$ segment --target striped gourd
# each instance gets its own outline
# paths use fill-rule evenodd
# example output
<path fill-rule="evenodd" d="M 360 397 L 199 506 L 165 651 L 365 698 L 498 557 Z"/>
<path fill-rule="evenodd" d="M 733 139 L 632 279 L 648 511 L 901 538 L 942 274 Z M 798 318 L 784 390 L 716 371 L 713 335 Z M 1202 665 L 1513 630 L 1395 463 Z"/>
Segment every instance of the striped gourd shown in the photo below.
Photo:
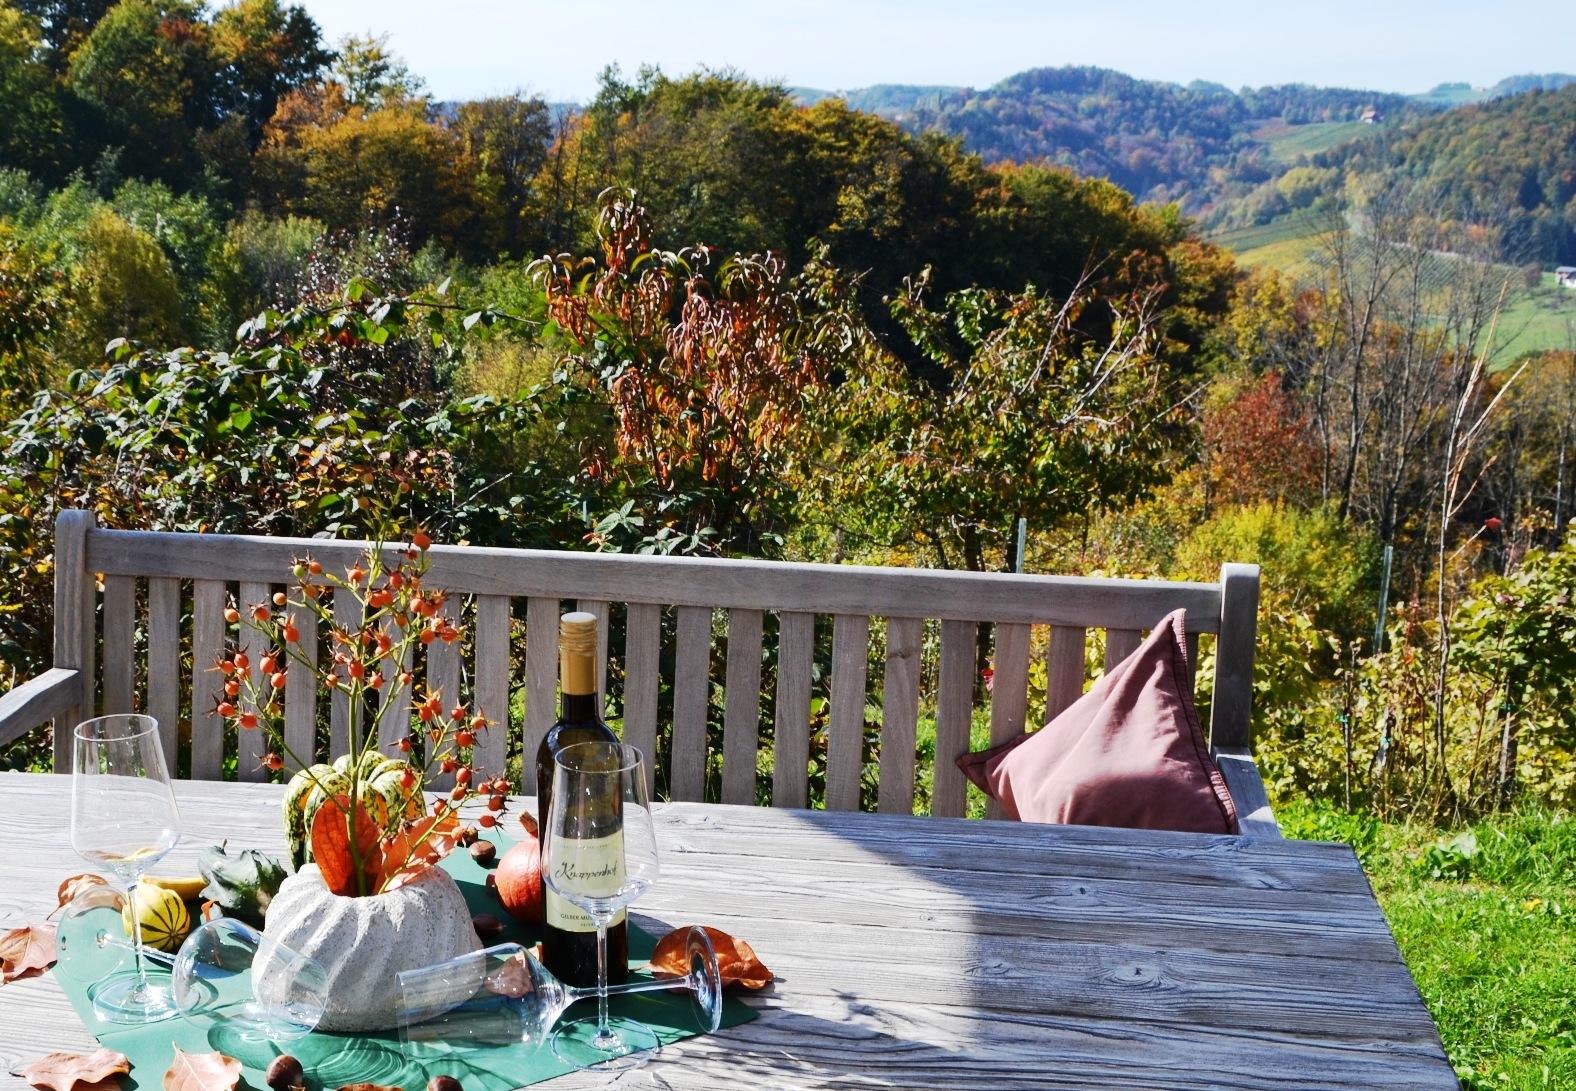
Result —
<path fill-rule="evenodd" d="M 134 935 L 133 912 L 140 918 L 142 943 L 162 951 L 173 952 L 179 948 L 190 928 L 190 919 L 188 911 L 180 896 L 175 891 L 142 881 L 133 888 L 132 897 L 125 902 L 122 908 L 122 920 L 127 936 Z"/>
<path fill-rule="evenodd" d="M 321 806 L 336 795 L 350 793 L 352 784 L 350 755 L 343 755 L 331 765 L 319 763 L 296 774 L 290 781 L 283 804 L 286 829 L 293 868 L 298 870 L 311 859 L 309 836 L 313 820 Z M 364 806 L 380 829 L 387 831 L 403 819 L 420 817 L 423 812 L 420 794 L 414 785 L 408 792 L 403 783 L 406 771 L 414 771 L 408 763 L 369 749 L 363 752 L 360 763 Z"/>

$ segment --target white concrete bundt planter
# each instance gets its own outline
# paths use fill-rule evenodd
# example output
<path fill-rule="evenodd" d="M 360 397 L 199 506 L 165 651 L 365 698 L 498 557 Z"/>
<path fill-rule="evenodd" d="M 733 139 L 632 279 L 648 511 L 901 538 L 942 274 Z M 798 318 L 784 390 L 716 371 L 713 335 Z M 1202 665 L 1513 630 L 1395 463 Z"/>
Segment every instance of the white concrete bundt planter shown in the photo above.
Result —
<path fill-rule="evenodd" d="M 397 975 L 402 971 L 423 967 L 480 949 L 468 907 L 454 880 L 441 867 L 430 867 L 408 884 L 381 895 L 357 898 L 337 895 L 329 891 L 316 864 L 309 864 L 285 880 L 266 913 L 266 935 L 297 952 L 317 959 L 326 968 L 328 1004 L 318 1029 L 333 1032 L 381 1030 L 395 1026 L 400 993 Z"/>

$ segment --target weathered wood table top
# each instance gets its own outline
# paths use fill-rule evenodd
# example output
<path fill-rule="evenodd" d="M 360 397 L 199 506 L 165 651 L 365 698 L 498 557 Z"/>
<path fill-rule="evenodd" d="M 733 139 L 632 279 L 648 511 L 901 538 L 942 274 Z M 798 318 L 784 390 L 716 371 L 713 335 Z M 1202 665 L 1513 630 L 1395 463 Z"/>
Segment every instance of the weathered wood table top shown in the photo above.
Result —
<path fill-rule="evenodd" d="M 738 1028 L 666 1047 L 657 1061 L 616 1081 L 631 1088 L 975 1087 L 982 1088 L 1444 1088 L 1458 1086 L 1435 1030 L 1354 855 L 1346 846 L 1306 842 L 671 803 L 660 813 L 663 877 L 633 915 L 648 930 L 704 921 L 749 940 L 779 980 L 749 1000 L 761 1017 Z M 3 774 L 0 782 L 0 924 L 39 921 L 53 906 L 60 879 L 86 869 L 68 844 L 69 777 Z M 283 851 L 279 785 L 183 783 L 176 788 L 188 834 L 158 871 L 194 874 L 198 849 L 215 842 Z M 87 1050 L 94 1046 L 51 975 L 0 986 L 0 1091 L 25 1087 L 9 1070 L 50 1050 Z M 576 1074 L 542 1085 L 554 1088 L 606 1086 L 612 1077 Z"/>

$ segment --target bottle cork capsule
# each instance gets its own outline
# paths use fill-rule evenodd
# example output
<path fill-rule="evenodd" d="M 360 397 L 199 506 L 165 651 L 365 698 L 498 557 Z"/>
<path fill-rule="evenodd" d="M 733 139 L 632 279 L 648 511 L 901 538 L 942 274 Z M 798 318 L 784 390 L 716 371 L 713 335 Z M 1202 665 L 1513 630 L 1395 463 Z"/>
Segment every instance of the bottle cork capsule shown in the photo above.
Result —
<path fill-rule="evenodd" d="M 559 638 L 560 664 L 560 681 L 563 692 L 569 694 L 587 694 L 595 692 L 595 660 L 597 645 L 597 617 L 589 612 L 571 612 L 561 616 Z"/>

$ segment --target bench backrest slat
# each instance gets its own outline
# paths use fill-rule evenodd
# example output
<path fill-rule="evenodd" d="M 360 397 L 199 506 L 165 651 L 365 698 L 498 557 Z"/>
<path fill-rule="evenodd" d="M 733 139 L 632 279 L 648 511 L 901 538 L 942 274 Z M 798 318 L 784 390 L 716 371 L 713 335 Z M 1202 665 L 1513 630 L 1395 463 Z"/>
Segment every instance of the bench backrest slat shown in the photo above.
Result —
<path fill-rule="evenodd" d="M 936 760 L 934 764 L 932 792 L 932 814 L 961 818 L 966 812 L 966 784 L 961 770 L 948 758 L 968 751 L 972 721 L 977 625 L 971 622 L 946 620 L 940 623 L 940 650 L 936 706 Z M 1081 686 L 1082 673 L 1080 664 L 1079 682 Z"/>
<path fill-rule="evenodd" d="M 721 802 L 744 805 L 753 804 L 756 798 L 756 758 L 759 742 L 764 614 L 761 610 L 736 608 L 728 612 L 724 693 L 725 705 L 723 730 Z"/>
<path fill-rule="evenodd" d="M 831 810 L 858 810 L 863 751 L 863 732 L 867 693 L 869 618 L 863 615 L 839 614 L 833 618 L 832 653 L 827 748 L 826 807 Z"/>
<path fill-rule="evenodd" d="M 475 653 L 474 692 L 477 711 L 494 722 L 493 728 L 480 734 L 473 757 L 479 769 L 500 770 L 506 767 L 508 744 L 518 725 L 513 722 L 509 699 L 511 662 L 510 658 L 511 636 L 510 601 L 506 596 L 484 595 L 477 597 L 474 626 Z M 534 754 L 525 755 L 526 779 L 534 773 Z"/>
<path fill-rule="evenodd" d="M 523 748 L 524 790 L 534 791 L 535 750 L 557 713 L 558 617 L 568 608 L 598 617 L 599 690 L 607 692 L 609 661 L 620 669 L 622 729 L 628 741 L 666 760 L 658 775 L 674 799 L 748 803 L 767 795 L 779 806 L 807 806 L 813 768 L 824 770 L 826 807 L 909 813 L 923 792 L 934 815 L 963 815 L 969 789 L 952 759 L 967 748 L 983 695 L 993 744 L 1029 728 L 1031 673 L 1035 674 L 1035 712 L 1054 717 L 1083 693 L 1091 640 L 1109 668 L 1138 646 L 1146 630 L 1175 608 L 1187 610 L 1188 652 L 1196 660 L 1199 633 L 1218 633 L 1211 729 L 1215 746 L 1247 745 L 1258 576 L 1254 566 L 1226 565 L 1217 584 L 1099 579 L 434 546 L 427 584 L 448 591 L 447 615 L 472 633 L 465 645 L 434 641 L 411 663 L 386 665 L 386 682 L 405 669 L 449 704 L 468 700 L 498 726 L 481 736 L 475 764 L 492 773 Z M 212 667 L 237 634 L 223 616 L 233 603 L 243 614 L 239 639 L 257 671 L 264 649 L 248 608 L 285 589 L 291 562 L 309 554 L 333 571 L 351 568 L 367 547 L 357 542 L 98 530 L 84 512 L 62 513 L 57 554 L 57 665 L 85 670 L 84 705 L 70 716 L 143 707 L 166 725 L 167 757 L 188 751 L 192 777 L 217 778 L 224 766 L 227 743 L 217 708 L 224 680 Z M 348 746 L 348 705 L 341 691 L 324 698 L 306 671 L 291 670 L 285 688 L 285 736 L 294 751 L 324 761 Z M 262 735 L 246 731 L 230 748 L 242 779 L 262 779 Z M 313 633 L 305 609 L 290 607 L 313 661 L 332 653 L 328 635 Z M 917 781 L 921 722 L 933 723 L 935 750 L 929 782 Z M 333 596 L 335 625 L 356 632 L 363 621 L 350 594 Z M 763 726 L 773 731 L 770 788 L 757 776 Z M 977 640 L 987 638 L 993 671 L 987 694 L 980 694 Z M 94 574 L 102 574 L 102 641 L 92 623 L 98 605 Z M 872 750 L 869 706 L 879 702 L 879 744 Z M 397 753 L 392 717 L 379 746 Z M 327 721 L 327 748 L 316 747 L 320 717 Z M 762 685 L 767 663 L 774 667 L 771 691 Z"/>
<path fill-rule="evenodd" d="M 253 605 L 268 605 L 274 589 L 271 584 L 244 580 L 238 587 L 238 608 L 241 615 L 239 649 L 248 656 L 248 671 L 253 685 L 260 686 L 271 684 L 263 675 L 262 662 L 268 649 L 266 634 L 253 620 L 252 611 Z M 255 729 L 240 731 L 237 766 L 238 780 L 255 782 L 266 780 L 268 772 L 262 763 L 268 748 L 264 732 Z M 247 701 L 243 689 L 239 705 L 257 712 L 256 706 Z"/>
<path fill-rule="evenodd" d="M 813 684 L 815 616 L 805 612 L 785 611 L 778 614 L 778 668 L 774 726 L 773 805 L 804 808 L 808 801 L 809 726 Z"/>

